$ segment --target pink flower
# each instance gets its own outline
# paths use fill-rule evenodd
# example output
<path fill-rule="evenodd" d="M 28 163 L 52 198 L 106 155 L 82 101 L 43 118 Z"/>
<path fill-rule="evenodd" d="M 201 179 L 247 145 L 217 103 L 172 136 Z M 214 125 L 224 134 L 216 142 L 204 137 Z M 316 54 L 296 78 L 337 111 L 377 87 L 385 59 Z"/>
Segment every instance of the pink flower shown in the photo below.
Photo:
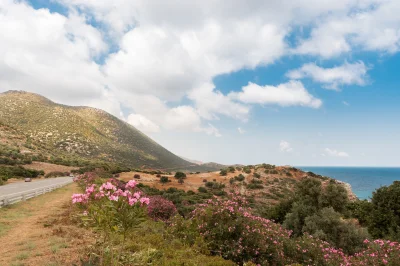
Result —
<path fill-rule="evenodd" d="M 97 185 L 93 184 L 91 186 L 86 188 L 86 194 L 90 194 L 89 195 L 93 193 L 95 189 L 95 186 Z"/>
<path fill-rule="evenodd" d="M 73 204 L 78 203 L 87 203 L 89 196 L 85 194 L 73 194 L 71 198 L 72 198 L 72 202 Z"/>
<path fill-rule="evenodd" d="M 114 190 L 115 192 L 116 188 L 112 183 L 108 182 L 105 183 L 101 185 L 103 186 L 100 187 L 100 191 L 107 190 Z"/>
<path fill-rule="evenodd" d="M 128 200 L 128 204 L 131 206 L 135 204 L 138 200 L 137 199 L 133 197 L 129 197 Z"/>
<path fill-rule="evenodd" d="M 138 183 L 134 180 L 130 180 L 125 186 L 126 189 L 133 188 L 131 189 L 135 188 L 135 187 L 137 184 Z"/>
<path fill-rule="evenodd" d="M 108 197 L 110 198 L 109 199 L 112 201 L 118 201 L 119 197 L 120 196 L 112 195 Z"/>
<path fill-rule="evenodd" d="M 133 194 L 133 198 L 134 197 L 137 199 L 141 198 L 140 197 L 140 192 L 137 192 Z"/>
<path fill-rule="evenodd" d="M 148 198 L 141 198 L 140 200 L 141 204 L 149 205 L 148 204 L 150 203 L 150 199 Z"/>

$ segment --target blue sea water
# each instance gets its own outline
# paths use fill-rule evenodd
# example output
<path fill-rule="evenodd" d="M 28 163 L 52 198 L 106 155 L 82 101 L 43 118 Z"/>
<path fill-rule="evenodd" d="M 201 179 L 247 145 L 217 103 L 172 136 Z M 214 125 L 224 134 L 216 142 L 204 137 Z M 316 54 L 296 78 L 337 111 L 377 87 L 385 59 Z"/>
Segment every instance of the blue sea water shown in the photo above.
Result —
<path fill-rule="evenodd" d="M 372 192 L 382 186 L 392 185 L 393 181 L 400 180 L 400 168 L 394 167 L 382 168 L 384 167 L 309 167 L 303 166 L 298 168 L 304 171 L 310 171 L 320 175 L 327 176 L 350 184 L 353 191 L 359 199 L 368 199 L 372 196 Z"/>

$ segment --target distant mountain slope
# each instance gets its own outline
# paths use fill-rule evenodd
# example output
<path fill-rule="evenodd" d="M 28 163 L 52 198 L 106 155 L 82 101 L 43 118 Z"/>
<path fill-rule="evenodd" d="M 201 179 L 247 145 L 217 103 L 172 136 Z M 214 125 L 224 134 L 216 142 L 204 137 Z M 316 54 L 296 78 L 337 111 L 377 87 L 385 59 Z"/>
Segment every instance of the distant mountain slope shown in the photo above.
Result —
<path fill-rule="evenodd" d="M 19 91 L 9 91 L 0 94 L 0 124 L 10 127 L 24 134 L 29 142 L 43 150 L 48 150 L 53 154 L 68 155 L 88 159 L 93 159 L 110 162 L 116 162 L 133 167 L 165 168 L 178 167 L 186 167 L 193 164 L 175 155 L 161 146 L 134 127 L 102 110 L 88 107 L 73 107 L 54 103 L 41 95 Z"/>

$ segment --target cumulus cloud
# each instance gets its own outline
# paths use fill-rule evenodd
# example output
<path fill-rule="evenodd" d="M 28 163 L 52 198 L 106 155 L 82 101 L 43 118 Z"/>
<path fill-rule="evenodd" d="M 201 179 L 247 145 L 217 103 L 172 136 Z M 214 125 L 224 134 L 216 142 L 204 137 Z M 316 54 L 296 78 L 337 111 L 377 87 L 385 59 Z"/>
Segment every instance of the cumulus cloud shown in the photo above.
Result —
<path fill-rule="evenodd" d="M 240 127 L 236 128 L 238 129 L 238 131 L 240 134 L 244 134 L 246 131 Z"/>
<path fill-rule="evenodd" d="M 210 124 L 205 127 L 201 125 L 201 118 L 193 107 L 189 106 L 178 106 L 180 107 L 173 108 L 169 110 L 165 117 L 165 126 L 170 129 L 181 131 L 186 131 L 203 132 L 209 135 L 213 135 L 219 137 L 222 135 L 219 132 L 215 127 Z"/>
<path fill-rule="evenodd" d="M 313 27 L 309 38 L 301 40 L 293 52 L 299 54 L 306 54 L 317 55 L 328 58 L 336 56 L 350 51 L 356 48 L 360 48 L 366 51 L 376 51 L 392 53 L 399 51 L 400 47 L 400 33 L 399 29 L 400 23 L 400 17 L 397 15 L 400 10 L 400 2 L 395 0 L 381 1 L 376 1 L 371 0 L 367 1 L 359 1 L 365 3 L 357 9 L 344 13 L 337 13 L 333 12 L 319 20 L 315 23 L 316 27 Z"/>
<path fill-rule="evenodd" d="M 322 104 L 321 100 L 313 96 L 304 88 L 303 84 L 299 81 L 289 81 L 289 82 L 281 84 L 277 86 L 272 86 L 268 85 L 262 86 L 250 82 L 247 86 L 243 87 L 241 92 L 236 93 L 230 93 L 229 96 L 233 99 L 239 100 L 244 103 L 253 104 L 273 104 L 283 106 L 303 106 L 315 108 L 319 108 Z"/>
<path fill-rule="evenodd" d="M 244 121 L 248 120 L 252 104 L 276 104 L 282 106 L 301 106 L 319 108 L 323 102 L 309 93 L 300 81 L 291 81 L 275 86 L 262 86 L 250 83 L 239 92 L 223 92 L 214 86 L 213 81 L 216 76 L 272 64 L 283 57 L 292 54 L 308 54 L 325 57 L 332 57 L 359 48 L 370 51 L 395 52 L 399 50 L 399 18 L 397 14 L 400 8 L 399 1 L 357 0 L 334 0 L 330 1 L 308 0 L 286 1 L 284 5 L 279 1 L 249 1 L 233 0 L 228 7 L 224 1 L 164 1 L 152 0 L 142 1 L 54 0 L 67 8 L 66 15 L 44 9 L 34 9 L 25 1 L 2 0 L 0 4 L 0 90 L 21 89 L 39 93 L 61 103 L 76 105 L 88 105 L 105 109 L 116 116 L 123 117 L 122 110 L 141 116 L 134 116 L 133 122 L 144 128 L 178 130 L 188 130 L 217 136 L 221 133 L 209 122 L 228 117 Z M 338 77 L 322 83 L 328 86 L 346 85 L 346 78 Z M 311 35 L 304 38 L 297 29 L 304 26 L 311 28 Z M 300 41 L 294 47 L 288 40 L 291 35 Z M 304 76 L 314 78 L 311 74 L 304 72 Z M 326 77 L 328 72 L 317 69 Z"/>
<path fill-rule="evenodd" d="M 292 152 L 293 150 L 293 149 L 290 144 L 289 142 L 282 140 L 279 145 L 279 148 L 281 152 Z"/>
<path fill-rule="evenodd" d="M 146 133 L 152 133 L 159 132 L 160 129 L 158 125 L 157 125 L 153 122 L 144 116 L 139 114 L 130 114 L 127 118 L 127 122 L 135 127 L 140 130 Z"/>
<path fill-rule="evenodd" d="M 343 65 L 331 68 L 324 68 L 320 67 L 313 63 L 304 64 L 301 68 L 289 71 L 286 76 L 292 79 L 296 79 L 311 78 L 313 81 L 324 84 L 324 87 L 328 89 L 338 90 L 341 85 L 365 85 L 367 76 L 367 68 L 364 63 L 361 61 L 352 64 L 347 62 L 346 61 Z"/>
<path fill-rule="evenodd" d="M 195 104 L 199 114 L 204 118 L 210 120 L 214 119 L 218 119 L 218 115 L 223 115 L 242 120 L 246 122 L 249 112 L 249 106 L 235 102 L 229 97 L 216 90 L 213 84 L 209 83 L 194 89 L 188 93 L 188 98 L 192 100 Z"/>
<path fill-rule="evenodd" d="M 327 155 L 335 157 L 349 157 L 349 154 L 348 153 L 343 151 L 339 151 L 332 149 L 327 148 L 324 150 Z M 322 156 L 325 156 L 325 154 L 322 154 Z"/>
<path fill-rule="evenodd" d="M 102 100 L 105 93 L 105 80 L 98 66 L 93 60 L 108 50 L 107 44 L 103 41 L 101 31 L 87 24 L 85 18 L 75 13 L 70 13 L 67 17 L 56 13 L 52 13 L 45 9 L 36 10 L 24 2 L 5 0 L 0 2 L 0 90 L 26 90 L 42 94 L 54 100 L 68 104 L 87 104 L 97 99 Z"/>

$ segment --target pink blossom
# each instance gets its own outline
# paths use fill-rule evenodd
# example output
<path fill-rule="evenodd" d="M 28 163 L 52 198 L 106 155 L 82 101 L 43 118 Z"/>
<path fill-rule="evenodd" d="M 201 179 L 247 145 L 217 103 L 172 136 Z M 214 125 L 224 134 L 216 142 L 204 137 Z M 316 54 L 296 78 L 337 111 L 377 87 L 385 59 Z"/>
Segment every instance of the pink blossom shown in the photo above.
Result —
<path fill-rule="evenodd" d="M 138 183 L 134 180 L 130 180 L 125 186 L 126 189 L 133 188 L 131 189 L 135 188 L 135 187 L 137 184 Z"/>
<path fill-rule="evenodd" d="M 140 200 L 141 204 L 149 205 L 148 204 L 150 203 L 150 199 L 148 198 L 141 198 Z"/>

